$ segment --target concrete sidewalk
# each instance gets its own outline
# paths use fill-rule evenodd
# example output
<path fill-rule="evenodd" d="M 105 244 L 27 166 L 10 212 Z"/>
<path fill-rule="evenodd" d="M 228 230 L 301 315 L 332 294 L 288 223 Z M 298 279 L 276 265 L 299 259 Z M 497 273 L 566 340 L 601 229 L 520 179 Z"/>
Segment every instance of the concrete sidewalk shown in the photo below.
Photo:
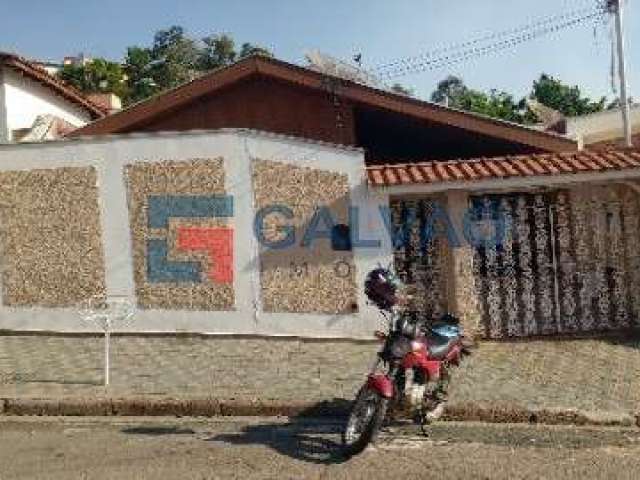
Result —
<path fill-rule="evenodd" d="M 102 387 L 102 338 L 78 336 L 4 335 L 0 337 L 0 393 L 6 413 L 56 411 L 51 405 L 72 405 L 71 412 L 83 403 L 111 414 L 153 406 L 170 413 L 222 414 L 254 413 L 297 413 L 317 406 L 343 410 L 361 384 L 377 348 L 376 343 L 345 341 L 233 337 L 171 336 L 146 337 L 117 336 L 112 339 L 112 383 L 108 389 Z M 455 370 L 450 392 L 450 417 L 457 418 L 508 420 L 512 419 L 544 421 L 545 415 L 583 423 L 585 418 L 598 423 L 628 423 L 640 409 L 640 338 L 553 340 L 508 343 L 484 342 L 460 368 Z M 33 399 L 43 399 L 47 402 L 33 403 Z"/>

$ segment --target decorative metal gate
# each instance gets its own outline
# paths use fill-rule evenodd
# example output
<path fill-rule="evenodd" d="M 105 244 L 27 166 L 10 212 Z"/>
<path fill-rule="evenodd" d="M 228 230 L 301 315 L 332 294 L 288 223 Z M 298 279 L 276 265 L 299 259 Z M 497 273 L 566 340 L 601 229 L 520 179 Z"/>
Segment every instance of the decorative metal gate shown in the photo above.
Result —
<path fill-rule="evenodd" d="M 476 246 L 474 256 L 475 291 L 478 295 L 485 335 L 494 338 L 600 331 L 640 326 L 640 287 L 639 196 L 632 188 L 621 186 L 591 186 L 551 192 L 477 196 L 471 199 L 477 221 L 503 219 L 504 235 Z"/>
<path fill-rule="evenodd" d="M 440 232 L 428 234 L 430 227 L 425 223 L 434 218 L 434 209 L 442 205 L 439 199 L 431 198 L 407 199 L 391 199 L 391 213 L 394 226 L 398 229 L 404 229 L 402 244 L 397 245 L 394 251 L 394 257 L 395 269 L 402 281 L 412 289 L 411 309 L 428 315 L 439 316 L 447 311 L 447 267 L 448 259 L 446 235 Z"/>

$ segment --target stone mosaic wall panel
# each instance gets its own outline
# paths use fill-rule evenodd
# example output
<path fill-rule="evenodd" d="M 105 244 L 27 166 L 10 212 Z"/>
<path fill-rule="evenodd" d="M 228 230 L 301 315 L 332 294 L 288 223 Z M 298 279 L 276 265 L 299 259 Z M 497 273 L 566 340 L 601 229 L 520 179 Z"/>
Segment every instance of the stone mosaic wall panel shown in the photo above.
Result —
<path fill-rule="evenodd" d="M 234 208 L 233 199 L 226 194 L 224 164 L 222 159 L 176 162 L 138 163 L 127 166 L 125 172 L 128 188 L 133 250 L 134 277 L 138 303 L 141 308 L 149 309 L 223 311 L 232 309 L 235 302 L 233 283 L 233 218 Z"/>
<path fill-rule="evenodd" d="M 2 303 L 7 306 L 71 307 L 88 298 L 105 296 L 105 274 L 96 173 L 92 167 L 81 168 L 66 168 L 12 172 L 0 172 L 0 220 L 2 275 Z"/>
<path fill-rule="evenodd" d="M 265 312 L 286 313 L 347 314 L 357 310 L 357 294 L 354 259 L 351 251 L 334 250 L 330 238 L 315 238 L 308 247 L 301 246 L 305 233 L 309 231 L 309 224 L 318 208 L 326 207 L 330 213 L 334 224 L 346 224 L 349 204 L 349 184 L 347 175 L 324 170 L 300 167 L 282 163 L 257 159 L 252 162 L 252 170 L 255 211 L 271 206 L 282 206 L 288 208 L 293 214 L 291 219 L 285 219 L 276 213 L 265 216 L 263 233 L 266 240 L 272 242 L 280 241 L 285 234 L 278 227 L 286 224 L 295 227 L 295 243 L 287 248 L 275 249 L 261 246 L 260 259 L 260 278 L 262 307 Z M 326 230 L 330 227 L 323 223 L 319 230 Z"/>

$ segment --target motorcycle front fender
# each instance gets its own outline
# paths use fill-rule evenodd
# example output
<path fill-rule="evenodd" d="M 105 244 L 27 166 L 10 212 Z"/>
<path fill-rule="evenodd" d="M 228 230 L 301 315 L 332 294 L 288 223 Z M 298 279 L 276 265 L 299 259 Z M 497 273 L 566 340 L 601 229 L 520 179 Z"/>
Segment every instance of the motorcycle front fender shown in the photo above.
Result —
<path fill-rule="evenodd" d="M 392 398 L 394 395 L 394 385 L 392 379 L 385 375 L 379 374 L 377 375 L 369 375 L 367 382 L 367 387 L 377 392 L 384 398 Z"/>

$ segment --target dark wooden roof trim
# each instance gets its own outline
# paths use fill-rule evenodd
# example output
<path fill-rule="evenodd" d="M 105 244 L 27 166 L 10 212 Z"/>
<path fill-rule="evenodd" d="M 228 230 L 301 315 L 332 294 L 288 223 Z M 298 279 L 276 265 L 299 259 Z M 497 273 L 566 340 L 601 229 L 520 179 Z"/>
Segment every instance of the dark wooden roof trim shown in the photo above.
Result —
<path fill-rule="evenodd" d="M 143 122 L 147 122 L 162 113 L 192 102 L 198 98 L 252 75 L 262 75 L 318 90 L 332 88 L 342 97 L 357 103 L 451 126 L 553 152 L 572 151 L 578 150 L 576 142 L 561 136 L 467 112 L 459 111 L 436 104 L 419 100 L 366 86 L 350 81 L 327 76 L 309 69 L 266 57 L 254 56 L 227 67 L 216 70 L 174 89 L 146 100 L 127 109 L 72 132 L 70 136 L 80 136 L 118 133 Z"/>

